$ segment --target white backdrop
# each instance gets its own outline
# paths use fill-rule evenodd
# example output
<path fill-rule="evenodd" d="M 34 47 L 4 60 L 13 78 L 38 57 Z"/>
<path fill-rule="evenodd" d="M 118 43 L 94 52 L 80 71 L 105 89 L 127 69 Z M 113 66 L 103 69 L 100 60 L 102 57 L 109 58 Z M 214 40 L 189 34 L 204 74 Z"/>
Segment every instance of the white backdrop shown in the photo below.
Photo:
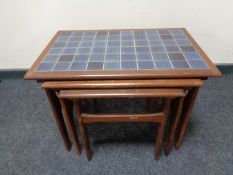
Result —
<path fill-rule="evenodd" d="M 57 30 L 66 29 L 83 29 L 140 28 L 167 27 L 185 27 L 194 37 L 201 46 L 215 63 L 233 63 L 233 0 L 132 0 L 41 0 L 0 0 L 0 69 L 21 68 L 29 68 L 42 50 Z"/>

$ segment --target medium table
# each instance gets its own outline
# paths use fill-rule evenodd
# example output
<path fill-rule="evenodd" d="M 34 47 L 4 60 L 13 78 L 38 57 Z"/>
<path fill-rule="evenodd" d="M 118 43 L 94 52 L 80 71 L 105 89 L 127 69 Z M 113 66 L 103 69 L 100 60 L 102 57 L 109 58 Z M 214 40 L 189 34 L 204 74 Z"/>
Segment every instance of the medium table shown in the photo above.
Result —
<path fill-rule="evenodd" d="M 145 81 L 148 85 L 151 81 L 158 80 L 170 85 L 175 82 L 178 82 L 179 86 L 185 88 L 189 85 L 189 90 L 187 96 L 185 97 L 182 115 L 183 119 L 180 126 L 176 143 L 177 150 L 182 142 L 184 135 L 199 88 L 191 83 L 193 79 L 205 80 L 211 77 L 220 77 L 221 73 L 191 36 L 185 28 L 165 28 L 161 29 L 138 29 L 104 30 L 84 30 L 58 31 L 23 78 L 27 80 L 36 80 L 39 82 L 66 82 L 64 85 L 46 89 L 47 96 L 49 100 L 56 121 L 64 142 L 67 149 L 70 150 L 71 146 L 70 140 L 68 136 L 59 101 L 57 97 L 56 92 L 62 89 L 70 89 L 74 83 L 82 84 L 87 89 L 107 82 L 109 88 L 119 88 L 118 82 L 121 83 L 125 81 L 129 81 L 131 88 L 135 86 L 140 87 L 146 87 Z M 190 80 L 190 84 L 187 85 L 187 81 L 182 85 L 182 80 Z"/>

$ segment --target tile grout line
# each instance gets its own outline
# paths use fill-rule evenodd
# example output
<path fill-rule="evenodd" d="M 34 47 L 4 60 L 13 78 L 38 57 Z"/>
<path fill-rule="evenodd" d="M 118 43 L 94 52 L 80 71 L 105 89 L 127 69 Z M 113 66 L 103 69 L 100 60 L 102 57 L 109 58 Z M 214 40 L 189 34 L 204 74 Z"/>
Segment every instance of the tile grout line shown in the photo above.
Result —
<path fill-rule="evenodd" d="M 137 56 L 136 47 L 135 34 L 133 30 L 133 39 L 135 52 L 136 62 L 137 70 L 139 70 L 138 60 Z"/>
<path fill-rule="evenodd" d="M 86 70 L 87 70 L 90 59 L 92 52 L 92 51 L 94 47 L 94 43 L 96 38 L 97 32 L 95 32 L 95 34 L 92 45 L 89 55 L 86 67 L 85 71 Z"/>
<path fill-rule="evenodd" d="M 80 45 L 83 35 L 82 36 L 78 46 L 76 48 L 75 46 L 76 50 L 74 54 L 73 60 L 72 60 L 68 70 L 70 71 L 70 69 L 75 59 L 75 55 L 79 54 L 78 53 L 78 49 Z M 85 33 L 85 32 L 84 31 L 84 33 Z M 73 34 L 73 33 L 72 32 L 72 34 Z"/>
<path fill-rule="evenodd" d="M 119 40 L 120 44 L 120 56 L 119 54 L 120 58 L 120 69 L 118 70 L 122 70 L 122 65 L 121 67 L 122 62 L 121 53 L 121 44 L 122 40 L 121 39 L 121 35 L 122 31 L 120 31 L 120 42 Z"/>
<path fill-rule="evenodd" d="M 156 66 L 155 61 L 153 58 L 152 52 L 151 49 L 148 38 L 147 34 L 146 32 L 146 37 L 147 41 L 150 51 L 150 53 L 154 67 L 155 71 L 156 70 Z"/>
<path fill-rule="evenodd" d="M 101 70 L 105 70 L 105 61 L 106 63 L 105 59 L 106 61 L 107 48 L 109 36 L 109 31 L 106 32 L 108 32 L 107 36 L 107 40 L 106 43 L 104 56 L 103 65 L 103 69 Z"/>

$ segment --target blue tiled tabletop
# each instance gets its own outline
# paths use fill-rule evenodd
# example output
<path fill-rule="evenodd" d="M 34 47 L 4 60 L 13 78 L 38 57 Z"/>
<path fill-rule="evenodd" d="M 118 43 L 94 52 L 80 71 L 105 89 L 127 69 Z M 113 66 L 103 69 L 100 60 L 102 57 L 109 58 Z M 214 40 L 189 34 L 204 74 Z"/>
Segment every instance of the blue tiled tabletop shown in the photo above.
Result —
<path fill-rule="evenodd" d="M 123 70 L 163 70 L 196 69 L 208 69 L 208 66 L 183 32 L 181 29 L 147 29 L 145 30 L 126 30 L 112 31 L 65 31 L 61 32 L 36 69 L 36 72 L 76 71 L 94 71 Z"/>

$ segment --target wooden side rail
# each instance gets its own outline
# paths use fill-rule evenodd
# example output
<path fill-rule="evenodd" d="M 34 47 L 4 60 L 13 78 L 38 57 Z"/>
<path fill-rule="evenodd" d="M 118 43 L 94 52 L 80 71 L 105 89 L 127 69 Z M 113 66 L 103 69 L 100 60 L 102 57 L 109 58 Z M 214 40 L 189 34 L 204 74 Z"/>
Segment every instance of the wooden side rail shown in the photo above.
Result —
<path fill-rule="evenodd" d="M 61 90 L 59 94 L 59 98 L 74 99 L 78 99 L 97 98 L 142 98 L 151 97 L 149 98 L 156 97 L 163 97 L 172 98 L 179 97 L 183 97 L 186 95 L 186 91 L 182 89 L 108 89 L 104 90 Z"/>
<path fill-rule="evenodd" d="M 81 116 L 83 124 L 84 123 L 90 123 L 107 122 L 130 122 L 161 122 L 161 118 L 163 115 L 162 111 L 161 113 L 145 114 L 89 114 L 83 113 Z"/>
<path fill-rule="evenodd" d="M 106 90 L 100 89 L 93 89 L 91 90 L 61 90 L 58 95 L 61 101 L 70 100 L 74 101 L 74 106 L 80 130 L 81 135 L 86 153 L 88 160 L 91 160 L 92 154 L 89 141 L 87 127 L 86 129 L 86 124 L 90 123 L 107 122 L 154 122 L 159 123 L 158 131 L 156 136 L 155 151 L 155 157 L 157 161 L 160 156 L 160 150 L 163 138 L 167 117 L 169 110 L 171 99 L 178 97 L 179 102 L 181 105 L 186 94 L 186 90 L 182 89 L 104 89 Z M 89 114 L 83 113 L 80 104 L 81 99 L 106 98 L 144 98 L 149 96 L 149 98 L 156 97 L 160 97 L 164 99 L 163 110 L 160 112 L 149 114 Z M 173 141 L 173 134 L 176 128 L 176 123 L 174 123 L 174 128 L 170 133 L 171 137 L 169 137 L 169 143 L 166 145 L 170 145 Z M 179 120 L 179 115 L 176 115 L 177 121 Z"/>
<path fill-rule="evenodd" d="M 156 88 L 154 87 L 161 88 L 163 87 L 168 88 L 182 87 L 181 88 L 187 87 L 185 88 L 192 87 L 199 87 L 203 86 L 203 81 L 199 79 L 164 79 L 162 80 L 109 80 L 89 81 L 65 81 L 49 82 L 45 82 L 42 84 L 42 88 L 47 89 L 59 89 L 57 90 L 64 89 L 98 89 L 119 88 Z"/>

